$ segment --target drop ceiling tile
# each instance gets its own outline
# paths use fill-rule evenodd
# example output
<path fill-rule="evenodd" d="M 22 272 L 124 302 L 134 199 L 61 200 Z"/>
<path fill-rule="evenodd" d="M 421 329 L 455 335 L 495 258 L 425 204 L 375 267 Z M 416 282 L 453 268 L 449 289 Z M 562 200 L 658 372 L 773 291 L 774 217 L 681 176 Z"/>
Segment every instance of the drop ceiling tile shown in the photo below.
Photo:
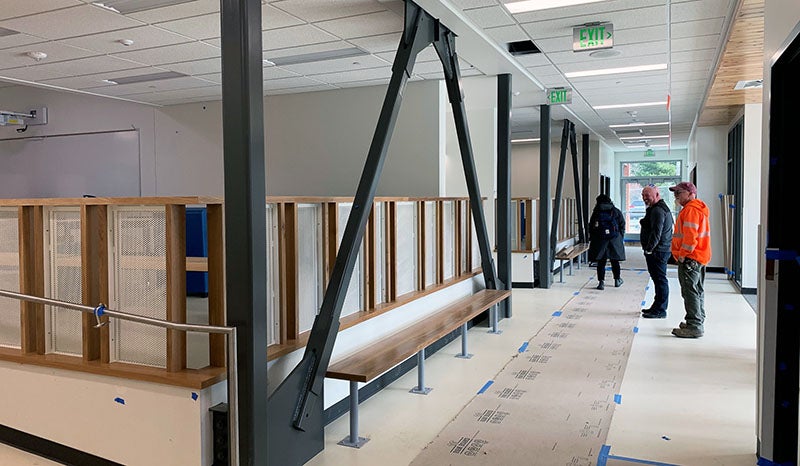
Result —
<path fill-rule="evenodd" d="M 360 15 L 370 13 L 385 11 L 386 9 L 378 3 L 359 0 L 339 0 L 332 2 L 329 0 L 283 0 L 274 2 L 271 4 L 277 8 L 310 23 Z"/>
<path fill-rule="evenodd" d="M 579 63 L 572 63 L 558 64 L 558 66 L 564 73 L 597 70 L 611 68 L 626 67 L 644 65 L 654 65 L 667 63 L 667 55 L 664 53 L 654 53 L 654 54 L 643 57 L 605 59 L 600 61 L 596 61 Z"/>
<path fill-rule="evenodd" d="M 671 53 L 671 60 L 673 64 L 692 61 L 705 61 L 709 63 L 713 63 L 716 54 L 716 50 L 712 48 L 707 49 L 676 52 Z"/>
<path fill-rule="evenodd" d="M 113 72 L 106 72 L 73 77 L 60 78 L 41 81 L 44 84 L 73 89 L 86 89 L 100 87 L 113 86 L 114 84 L 102 81 L 115 78 L 135 76 L 161 71 L 166 71 L 147 67 L 145 68 L 134 68 L 129 70 Z"/>
<path fill-rule="evenodd" d="M 706 80 L 709 76 L 709 71 L 690 71 L 686 72 L 671 72 L 671 79 L 673 83 L 685 81 Z"/>
<path fill-rule="evenodd" d="M 188 42 L 190 43 L 179 44 L 149 49 L 114 54 L 113 56 L 149 65 L 159 65 L 219 57 L 221 49 L 201 42 Z"/>
<path fill-rule="evenodd" d="M 721 18 L 716 18 L 694 21 L 689 21 L 677 23 L 673 23 L 671 27 L 671 38 L 674 39 L 707 35 L 721 34 L 724 23 L 724 18 L 720 17 Z"/>
<path fill-rule="evenodd" d="M 262 30 L 266 30 L 298 25 L 304 23 L 302 20 L 268 4 L 262 4 Z"/>
<path fill-rule="evenodd" d="M 671 50 L 673 52 L 678 52 L 702 49 L 711 48 L 716 49 L 720 39 L 720 34 L 713 35 L 699 36 L 676 39 L 672 39 Z"/>
<path fill-rule="evenodd" d="M 290 56 L 303 55 L 322 52 L 327 52 L 336 50 L 349 49 L 353 47 L 351 44 L 345 41 L 338 40 L 336 41 L 316 44 L 269 51 L 264 53 L 265 59 L 269 60 L 275 58 L 281 58 Z"/>
<path fill-rule="evenodd" d="M 513 58 L 522 66 L 525 67 L 530 67 L 546 65 L 551 63 L 548 59 L 546 55 L 541 53 L 534 53 L 536 54 L 518 55 Z"/>
<path fill-rule="evenodd" d="M 496 4 L 496 0 L 452 0 L 451 3 L 459 8 L 463 10 L 480 7 L 491 6 Z"/>
<path fill-rule="evenodd" d="M 317 79 L 314 79 L 302 76 L 291 77 L 264 81 L 264 90 L 269 91 L 302 87 L 322 85 L 327 84 Z"/>
<path fill-rule="evenodd" d="M 387 85 L 389 82 L 389 78 L 361 81 L 350 83 L 343 83 L 337 84 L 337 87 L 342 88 L 368 87 L 370 86 Z"/>
<path fill-rule="evenodd" d="M 396 51 L 402 34 L 400 33 L 392 33 L 390 34 L 384 34 L 353 39 L 349 40 L 353 44 L 371 53 L 374 53 L 390 51 Z"/>
<path fill-rule="evenodd" d="M 391 66 L 377 68 L 353 71 L 316 75 L 314 77 L 315 79 L 331 84 L 337 85 L 341 83 L 345 83 L 351 81 L 361 81 L 388 78 L 392 75 Z"/>
<path fill-rule="evenodd" d="M 401 32 L 403 29 L 403 17 L 389 11 L 384 11 L 376 13 L 366 14 L 354 17 L 333 20 L 316 23 L 319 28 L 343 39 L 348 39 L 368 36 L 372 36 L 389 32 Z"/>
<path fill-rule="evenodd" d="M 207 59 L 176 63 L 166 64 L 162 65 L 161 67 L 171 71 L 174 71 L 188 75 L 198 75 L 221 72 L 221 59 L 218 57 Z"/>
<path fill-rule="evenodd" d="M 529 40 L 527 33 L 519 25 L 515 24 L 510 26 L 495 27 L 491 28 L 486 28 L 485 31 L 490 37 L 503 47 L 508 43 L 525 40 Z"/>
<path fill-rule="evenodd" d="M 194 1 L 170 6 L 131 13 L 126 16 L 151 24 L 206 14 L 220 11 L 220 0 L 198 0 Z"/>
<path fill-rule="evenodd" d="M 158 23 L 157 26 L 162 29 L 194 39 L 198 40 L 216 38 L 221 37 L 220 20 L 220 13 L 213 13 L 204 15 Z"/>
<path fill-rule="evenodd" d="M 292 88 L 272 90 L 264 94 L 271 95 L 276 95 L 301 93 L 322 91 L 333 90 L 337 88 L 335 86 L 325 85 L 317 85 L 313 86 L 305 86 L 298 88 Z"/>
<path fill-rule="evenodd" d="M 413 71 L 415 74 L 424 75 L 432 73 L 439 72 L 443 70 L 441 63 L 437 61 L 432 61 L 430 62 L 420 63 L 416 64 Z M 463 77 L 463 70 L 473 69 L 473 66 L 467 63 L 460 62 L 459 65 Z"/>
<path fill-rule="evenodd" d="M 312 75 L 350 71 L 361 69 L 383 67 L 391 64 L 375 56 L 369 55 L 360 56 L 336 59 L 326 60 L 309 63 L 305 63 L 290 65 L 283 65 L 282 68 L 303 75 Z"/>
<path fill-rule="evenodd" d="M 176 78 L 111 86 L 92 89 L 92 91 L 101 94 L 113 96 L 129 96 L 137 94 L 172 90 L 191 89 L 189 88 L 216 86 L 215 83 L 192 77 L 182 77 Z"/>
<path fill-rule="evenodd" d="M 667 40 L 660 40 L 662 41 L 645 42 L 634 44 L 618 46 L 613 47 L 613 51 L 621 53 L 614 59 L 623 59 L 649 56 L 653 54 L 666 54 L 667 48 Z M 600 67 L 606 67 L 605 63 L 609 59 L 591 57 L 588 52 L 580 52 L 567 51 L 563 52 L 554 52 L 547 55 L 550 60 L 557 65 L 572 63 L 583 62 L 587 64 L 595 64 Z"/>
<path fill-rule="evenodd" d="M 549 65 L 544 65 L 528 67 L 529 72 L 536 77 L 555 76 L 562 76 L 561 72 L 554 66 L 547 64 Z"/>
<path fill-rule="evenodd" d="M 264 67 L 262 75 L 264 80 L 285 78 L 290 77 L 294 77 L 298 76 L 297 73 L 275 66 L 271 66 L 267 67 Z"/>
<path fill-rule="evenodd" d="M 0 50 L 8 48 L 16 47 L 33 44 L 40 43 L 44 41 L 44 39 L 30 35 L 20 33 L 16 34 L 5 36 L 0 37 Z"/>
<path fill-rule="evenodd" d="M 339 41 L 340 38 L 326 32 L 312 25 L 304 24 L 306 25 L 293 26 L 285 28 L 268 30 L 262 32 L 262 50 L 272 50 L 328 42 Z"/>
<path fill-rule="evenodd" d="M 141 22 L 131 19 L 119 14 L 94 6 L 85 4 L 80 6 L 47 12 L 35 15 L 0 21 L 0 27 L 7 28 L 24 33 L 49 39 L 59 39 L 134 27 L 141 26 Z"/>
<path fill-rule="evenodd" d="M 632 73 L 625 75 L 603 76 L 576 78 L 570 79 L 574 87 L 583 90 L 602 88 L 609 88 L 617 86 L 623 87 L 644 84 L 657 83 L 660 85 L 667 82 L 668 73 L 665 69 L 664 71 L 658 71 L 639 73 Z"/>
<path fill-rule="evenodd" d="M 40 1 L 13 1 L 5 0 L 0 11 L 0 20 L 42 13 L 47 11 L 83 5 L 83 3 L 77 0 L 51 0 L 46 2 Z"/>
<path fill-rule="evenodd" d="M 671 21 L 677 23 L 681 22 L 712 18 L 725 17 L 731 9 L 731 0 L 696 0 L 679 4 L 671 5 Z"/>
<path fill-rule="evenodd" d="M 124 70 L 142 67 L 142 64 L 120 59 L 110 56 L 97 56 L 58 63 L 44 64 L 3 71 L 3 75 L 13 78 L 31 81 L 39 81 L 58 78 Z"/>
<path fill-rule="evenodd" d="M 496 6 L 472 9 L 465 11 L 466 16 L 474 22 L 478 27 L 485 28 L 515 25 L 515 21 L 504 7 L 497 5 Z"/>
<path fill-rule="evenodd" d="M 137 94 L 126 96 L 128 98 L 143 99 L 156 103 L 161 103 L 186 99 L 192 99 L 216 97 L 221 97 L 221 86 L 207 86 L 194 88 L 177 90 L 170 90 L 159 92 L 153 92 L 145 94 Z"/>
<path fill-rule="evenodd" d="M 600 18 L 594 15 L 588 15 L 560 18 L 537 22 L 526 22 L 521 25 L 532 39 L 555 37 L 567 35 L 571 36 L 573 27 L 581 24 L 598 21 L 613 22 L 615 32 L 626 29 L 663 25 L 666 20 L 666 8 L 659 6 L 654 7 L 638 8 L 607 13 Z"/>
<path fill-rule="evenodd" d="M 588 15 L 593 18 L 589 21 L 597 21 L 606 20 L 606 14 L 618 11 L 653 6 L 664 5 L 664 0 L 612 0 L 586 4 L 522 13 L 514 15 L 519 22 L 524 23 L 538 21 L 545 21 L 567 17 L 584 17 Z M 587 21 L 577 21 L 573 24 L 579 24 Z"/>
<path fill-rule="evenodd" d="M 189 42 L 190 39 L 153 26 L 142 26 L 133 28 L 61 40 L 60 42 L 69 45 L 95 51 L 96 52 L 109 54 L 182 43 Z M 126 46 L 120 43 L 123 38 L 135 41 L 132 45 Z"/>
<path fill-rule="evenodd" d="M 87 57 L 98 54 L 93 52 L 78 48 L 53 42 L 46 42 L 33 45 L 18 47 L 0 50 L 0 69 L 14 68 L 22 66 L 34 66 Z M 26 55 L 29 52 L 45 52 L 48 56 L 43 60 L 38 62 Z"/>

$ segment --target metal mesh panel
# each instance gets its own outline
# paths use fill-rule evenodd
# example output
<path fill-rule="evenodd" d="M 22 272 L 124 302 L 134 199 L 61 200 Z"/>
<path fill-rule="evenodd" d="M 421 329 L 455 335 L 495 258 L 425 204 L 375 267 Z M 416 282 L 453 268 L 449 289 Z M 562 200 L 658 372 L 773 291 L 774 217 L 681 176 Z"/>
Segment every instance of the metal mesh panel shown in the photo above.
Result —
<path fill-rule="evenodd" d="M 474 222 L 470 222 L 471 245 L 471 249 L 472 259 L 470 268 L 473 269 L 480 267 L 481 265 L 480 246 L 478 242 L 477 232 L 475 227 Z"/>
<path fill-rule="evenodd" d="M 321 233 L 321 209 L 319 204 L 297 204 L 298 220 L 298 296 L 299 318 L 299 331 L 303 332 L 311 329 L 314 320 L 319 311 L 322 299 L 322 256 Z"/>
<path fill-rule="evenodd" d="M 166 320 L 166 263 L 165 212 L 163 207 L 143 207 L 120 207 L 112 209 L 113 229 L 110 236 L 113 240 L 111 274 L 112 290 L 111 295 L 112 307 L 124 312 Z M 166 330 L 159 327 L 116 319 L 112 319 L 111 336 L 111 360 L 158 367 L 166 367 Z"/>
<path fill-rule="evenodd" d="M 436 201 L 427 201 L 424 203 L 425 213 L 425 223 L 424 227 L 425 231 L 425 278 L 424 282 L 426 287 L 434 285 L 436 282 L 437 246 L 437 234 Z"/>
<path fill-rule="evenodd" d="M 455 216 L 454 201 L 443 201 L 443 208 L 444 232 L 443 250 L 442 252 L 443 256 L 444 273 L 442 277 L 446 280 L 454 276 L 455 266 L 455 240 Z"/>
<path fill-rule="evenodd" d="M 46 296 L 58 300 L 78 303 L 82 302 L 81 251 L 81 221 L 79 208 L 54 208 L 47 212 L 47 249 L 48 259 L 46 265 Z M 45 306 L 47 341 L 46 352 L 73 355 L 82 355 L 82 313 L 55 306 Z"/>
<path fill-rule="evenodd" d="M 468 239 L 470 233 L 468 229 L 469 225 L 467 216 L 469 209 L 468 203 L 466 202 L 459 203 L 460 217 L 460 226 L 459 233 L 461 238 L 460 247 L 460 264 L 458 264 L 459 271 L 467 271 L 467 261 Z"/>
<path fill-rule="evenodd" d="M 0 212 L 0 289 L 19 292 L 19 248 L 18 225 L 18 213 L 17 208 L 2 208 Z M 21 348 L 20 315 L 20 302 L 15 299 L 0 297 L 0 346 L 4 347 Z"/>
<path fill-rule="evenodd" d="M 386 291 L 384 278 L 386 275 L 386 258 L 385 254 L 386 250 L 385 204 L 381 202 L 376 202 L 374 208 L 374 216 L 376 228 L 375 237 L 376 246 L 375 259 L 375 284 L 374 282 L 375 303 L 380 304 L 385 302 Z"/>
<path fill-rule="evenodd" d="M 417 274 L 417 215 L 415 202 L 396 202 L 397 216 L 397 238 L 396 279 L 397 295 L 405 294 L 416 290 Z"/>
<path fill-rule="evenodd" d="M 343 317 L 358 312 L 362 309 L 363 295 L 362 287 L 363 279 L 363 241 L 359 247 L 359 251 L 340 316 Z M 342 239 L 349 215 L 352 208 L 352 203 L 342 203 L 338 205 L 338 222 L 339 226 L 337 235 L 338 243 L 341 244 Z"/>
<path fill-rule="evenodd" d="M 267 335 L 268 345 L 279 343 L 280 327 L 280 317 L 279 306 L 280 300 L 279 275 L 278 232 L 277 210 L 275 204 L 267 204 L 266 209 L 266 255 L 267 266 L 266 279 L 266 300 Z"/>

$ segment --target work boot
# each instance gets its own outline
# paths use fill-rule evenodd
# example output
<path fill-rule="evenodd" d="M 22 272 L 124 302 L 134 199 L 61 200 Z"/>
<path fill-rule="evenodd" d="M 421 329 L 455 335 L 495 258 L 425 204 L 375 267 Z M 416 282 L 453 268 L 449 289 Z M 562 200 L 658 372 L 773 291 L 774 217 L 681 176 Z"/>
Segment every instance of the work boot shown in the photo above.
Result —
<path fill-rule="evenodd" d="M 622 278 L 616 278 L 614 281 L 614 286 L 617 287 L 621 287 L 624 282 Z"/>
<path fill-rule="evenodd" d="M 672 330 L 672 334 L 677 337 L 682 338 L 698 338 L 703 336 L 703 331 L 698 329 L 689 327 L 683 328 L 678 327 Z"/>
<path fill-rule="evenodd" d="M 600 290 L 604 290 L 604 281 L 600 280 L 598 284 L 596 288 L 596 289 Z"/>
<path fill-rule="evenodd" d="M 644 318 L 651 319 L 662 319 L 667 317 L 667 315 L 666 311 L 660 311 L 656 310 L 654 311 L 653 311 L 642 313 L 642 317 Z"/>

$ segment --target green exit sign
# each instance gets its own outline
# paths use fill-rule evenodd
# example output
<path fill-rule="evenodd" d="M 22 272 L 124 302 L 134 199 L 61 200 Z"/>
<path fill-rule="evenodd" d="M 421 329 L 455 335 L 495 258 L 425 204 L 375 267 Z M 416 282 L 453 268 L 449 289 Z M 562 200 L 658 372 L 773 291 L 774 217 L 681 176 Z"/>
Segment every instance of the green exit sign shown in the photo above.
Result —
<path fill-rule="evenodd" d="M 557 88 L 549 88 L 546 90 L 547 94 L 547 101 L 549 105 L 570 104 L 572 99 L 572 89 L 567 87 L 561 87 Z"/>
<path fill-rule="evenodd" d="M 613 24 L 609 23 L 592 23 L 573 28 L 573 51 L 577 52 L 611 48 L 613 47 Z"/>
<path fill-rule="evenodd" d="M 655 151 L 652 149 L 647 149 L 644 154 L 645 157 L 654 157 L 655 155 Z"/>

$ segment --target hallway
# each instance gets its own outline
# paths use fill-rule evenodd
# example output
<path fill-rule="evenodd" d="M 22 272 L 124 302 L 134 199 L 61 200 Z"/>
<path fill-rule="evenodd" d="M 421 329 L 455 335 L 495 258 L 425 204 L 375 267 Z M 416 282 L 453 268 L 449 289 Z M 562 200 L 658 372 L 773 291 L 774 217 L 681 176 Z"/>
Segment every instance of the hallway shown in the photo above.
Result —
<path fill-rule="evenodd" d="M 661 464 L 747 466 L 756 464 L 756 316 L 750 305 L 722 274 L 708 274 L 706 281 L 706 332 L 703 338 L 692 340 L 674 338 L 670 332 L 683 318 L 682 302 L 675 269 L 670 267 L 670 305 L 667 319 L 640 319 L 620 390 L 621 402 L 615 409 L 605 444 L 609 455 L 605 465 L 634 464 L 649 461 Z M 564 274 L 564 283 L 555 282 L 550 289 L 515 289 L 513 297 L 513 317 L 499 322 L 500 334 L 489 333 L 485 326 L 473 327 L 469 334 L 469 352 L 475 355 L 470 360 L 453 359 L 461 350 L 459 338 L 431 356 L 426 362 L 426 385 L 434 389 L 426 396 L 411 395 L 407 391 L 417 383 L 416 371 L 409 372 L 360 406 L 360 435 L 371 439 L 359 450 L 336 445 L 348 434 L 349 420 L 346 414 L 326 427 L 326 448 L 306 464 L 340 466 L 404 466 L 409 464 L 458 414 L 485 384 L 508 362 L 522 342 L 527 341 L 550 321 L 554 310 L 559 309 L 583 287 L 595 287 L 594 271 L 584 265 L 571 276 Z M 0 444 L 0 464 L 28 466 L 56 464 Z M 623 265 L 623 277 L 645 273 L 639 248 L 628 247 L 628 260 Z M 644 290 L 629 288 L 633 279 L 623 285 L 624 292 L 642 294 L 647 305 L 652 301 L 652 285 Z"/>

